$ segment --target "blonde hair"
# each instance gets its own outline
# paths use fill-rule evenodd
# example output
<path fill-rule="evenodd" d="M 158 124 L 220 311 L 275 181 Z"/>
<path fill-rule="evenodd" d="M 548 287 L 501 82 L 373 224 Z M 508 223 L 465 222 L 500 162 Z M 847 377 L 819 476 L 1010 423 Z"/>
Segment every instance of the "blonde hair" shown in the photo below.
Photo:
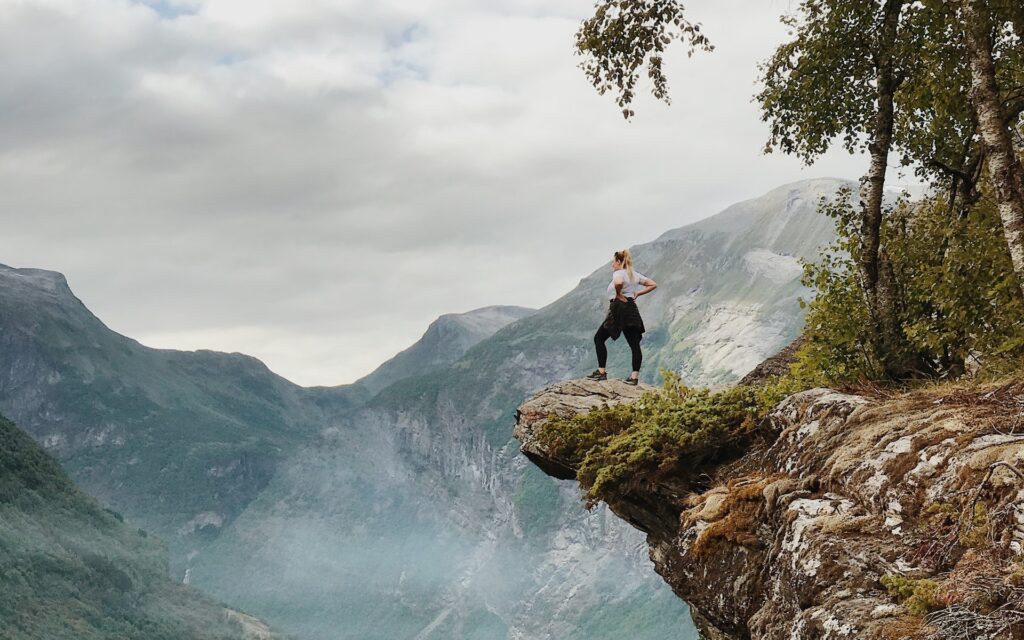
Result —
<path fill-rule="evenodd" d="M 634 276 L 632 257 L 628 249 L 624 249 L 614 253 L 614 258 L 623 264 L 623 268 L 627 271 L 628 281 L 632 283 Z"/>

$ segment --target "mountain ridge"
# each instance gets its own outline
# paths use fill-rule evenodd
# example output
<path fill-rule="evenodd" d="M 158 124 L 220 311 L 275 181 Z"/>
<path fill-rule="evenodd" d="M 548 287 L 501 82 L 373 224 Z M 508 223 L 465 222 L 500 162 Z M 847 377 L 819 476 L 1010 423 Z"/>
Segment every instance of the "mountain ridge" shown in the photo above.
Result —
<path fill-rule="evenodd" d="M 455 361 L 474 345 L 508 324 L 533 313 L 536 309 L 507 305 L 491 305 L 460 313 L 443 314 L 430 323 L 423 335 L 412 345 L 381 364 L 371 373 L 357 380 L 354 384 L 362 385 L 374 394 L 396 381 L 409 376 L 411 371 L 417 371 L 416 375 L 436 370 Z"/>

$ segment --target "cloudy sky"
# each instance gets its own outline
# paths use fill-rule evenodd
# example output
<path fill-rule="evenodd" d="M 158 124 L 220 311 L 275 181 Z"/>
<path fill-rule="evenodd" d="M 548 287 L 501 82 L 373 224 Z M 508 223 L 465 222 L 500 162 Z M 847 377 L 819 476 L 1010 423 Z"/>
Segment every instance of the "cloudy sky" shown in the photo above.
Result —
<path fill-rule="evenodd" d="M 686 2 L 718 49 L 688 60 L 681 49 L 668 61 L 673 103 L 669 108 L 645 95 L 638 100 L 634 121 L 625 122 L 610 96 L 598 96 L 579 69 L 572 51 L 573 33 L 593 4 L 589 0 L 0 0 L 0 264 L 61 270 L 83 302 L 109 326 L 150 346 L 246 352 L 301 385 L 350 383 L 417 339 L 435 316 L 495 304 L 543 307 L 567 291 L 618 248 L 640 243 L 784 183 L 817 176 L 858 177 L 865 161 L 838 152 L 805 169 L 793 158 L 761 154 L 767 131 L 752 101 L 757 65 L 786 35 L 776 18 L 793 4 L 783 0 L 706 0 Z"/>

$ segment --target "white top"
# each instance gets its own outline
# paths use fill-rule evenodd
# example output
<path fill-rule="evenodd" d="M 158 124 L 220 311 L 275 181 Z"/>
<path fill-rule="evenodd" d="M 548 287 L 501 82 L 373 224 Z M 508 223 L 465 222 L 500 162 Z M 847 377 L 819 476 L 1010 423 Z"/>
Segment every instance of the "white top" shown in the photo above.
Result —
<path fill-rule="evenodd" d="M 609 300 L 615 299 L 616 295 L 615 290 L 615 281 L 618 277 L 623 282 L 622 293 L 626 298 L 636 298 L 636 293 L 649 283 L 649 279 L 634 269 L 633 273 L 634 277 L 633 281 L 629 281 L 626 269 L 620 269 L 613 272 L 612 280 L 607 288 L 607 295 Z"/>

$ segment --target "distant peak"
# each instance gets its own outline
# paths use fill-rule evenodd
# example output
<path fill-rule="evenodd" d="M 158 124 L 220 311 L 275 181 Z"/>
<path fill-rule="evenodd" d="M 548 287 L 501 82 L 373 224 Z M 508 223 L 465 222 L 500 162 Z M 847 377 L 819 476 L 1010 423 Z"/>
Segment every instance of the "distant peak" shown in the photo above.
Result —
<path fill-rule="evenodd" d="M 805 179 L 781 185 L 759 195 L 736 203 L 713 215 L 663 233 L 657 240 L 677 239 L 690 232 L 723 232 L 732 234 L 749 230 L 753 225 L 777 222 L 799 215 L 812 216 L 816 215 L 818 202 L 822 197 L 829 198 L 845 187 L 850 188 L 856 198 L 858 183 L 853 180 L 830 177 Z"/>
<path fill-rule="evenodd" d="M 439 318 L 450 318 L 465 317 L 485 315 L 500 314 L 518 316 L 523 316 L 531 314 L 537 309 L 512 305 L 490 305 L 463 312 L 454 312 L 441 315 Z"/>
<path fill-rule="evenodd" d="M 72 294 L 65 276 L 59 272 L 33 268 L 17 268 L 6 265 L 0 263 L 0 282 L 3 286 L 43 291 L 56 294 Z"/>
<path fill-rule="evenodd" d="M 492 305 L 464 312 L 443 314 L 431 323 L 431 327 L 456 325 L 471 331 L 491 334 L 504 325 L 532 314 L 537 310 L 529 308 L 507 305 Z"/>
<path fill-rule="evenodd" d="M 776 191 L 789 190 L 814 191 L 829 188 L 837 188 L 845 186 L 856 187 L 859 183 L 855 180 L 846 178 L 830 177 L 820 177 L 816 178 L 810 178 L 787 183 L 769 191 L 768 193 Z"/>
<path fill-rule="evenodd" d="M 382 364 L 371 373 L 357 381 L 374 394 L 398 380 L 436 370 L 459 359 L 473 346 L 510 324 L 534 313 L 534 309 L 508 305 L 493 305 L 465 312 L 444 314 L 430 323 L 422 337 L 412 345 Z"/>

